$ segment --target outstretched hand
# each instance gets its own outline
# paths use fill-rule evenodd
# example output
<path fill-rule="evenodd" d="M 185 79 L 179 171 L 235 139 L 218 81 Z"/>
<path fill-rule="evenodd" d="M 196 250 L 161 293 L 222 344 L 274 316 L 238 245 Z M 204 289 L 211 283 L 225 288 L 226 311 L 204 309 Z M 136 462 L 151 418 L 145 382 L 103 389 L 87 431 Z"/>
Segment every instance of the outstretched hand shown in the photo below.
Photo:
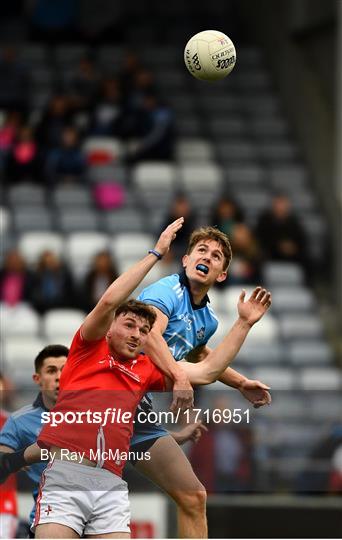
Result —
<path fill-rule="evenodd" d="M 176 237 L 176 233 L 180 230 L 183 225 L 184 221 L 183 217 L 176 220 L 169 225 L 161 234 L 156 244 L 155 249 L 157 251 L 162 255 L 165 255 L 169 250 L 170 246 L 172 242 Z"/>
<path fill-rule="evenodd" d="M 267 404 L 271 404 L 271 395 L 269 391 L 270 387 L 263 383 L 257 380 L 246 379 L 240 386 L 238 389 L 245 398 L 253 404 L 254 408 L 258 408 L 262 406 Z"/>
<path fill-rule="evenodd" d="M 265 289 L 259 286 L 255 288 L 249 299 L 246 302 L 245 299 L 246 292 L 244 289 L 240 295 L 238 303 L 238 311 L 240 318 L 252 326 L 263 317 L 271 305 L 271 293 Z"/>

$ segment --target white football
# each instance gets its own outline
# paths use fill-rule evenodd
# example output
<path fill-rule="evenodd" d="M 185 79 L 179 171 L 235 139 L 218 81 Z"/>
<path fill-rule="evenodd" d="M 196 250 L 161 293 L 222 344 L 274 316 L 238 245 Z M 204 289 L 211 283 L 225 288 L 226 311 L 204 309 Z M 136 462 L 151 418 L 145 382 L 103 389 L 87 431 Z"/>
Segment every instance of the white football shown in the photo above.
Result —
<path fill-rule="evenodd" d="M 230 38 L 226 35 L 219 31 L 213 30 L 207 30 L 198 33 L 191 38 L 186 45 L 184 52 L 184 60 L 187 68 L 194 77 L 201 80 L 214 81 L 222 79 L 228 75 L 232 70 L 236 62 L 236 53 L 234 45 Z"/>

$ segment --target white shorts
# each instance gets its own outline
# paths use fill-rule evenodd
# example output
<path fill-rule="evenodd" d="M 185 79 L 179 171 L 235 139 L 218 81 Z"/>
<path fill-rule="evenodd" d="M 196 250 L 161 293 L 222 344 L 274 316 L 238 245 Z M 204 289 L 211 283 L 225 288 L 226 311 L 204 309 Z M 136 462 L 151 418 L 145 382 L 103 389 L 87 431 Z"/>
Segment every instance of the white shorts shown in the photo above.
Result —
<path fill-rule="evenodd" d="M 115 474 L 107 470 L 59 460 L 55 460 L 48 465 L 42 475 L 36 507 L 35 519 L 32 528 L 33 532 L 38 524 L 51 523 L 57 523 L 70 527 L 81 536 L 85 534 L 102 534 L 114 532 L 121 532 L 130 533 L 130 513 L 127 483 Z"/>

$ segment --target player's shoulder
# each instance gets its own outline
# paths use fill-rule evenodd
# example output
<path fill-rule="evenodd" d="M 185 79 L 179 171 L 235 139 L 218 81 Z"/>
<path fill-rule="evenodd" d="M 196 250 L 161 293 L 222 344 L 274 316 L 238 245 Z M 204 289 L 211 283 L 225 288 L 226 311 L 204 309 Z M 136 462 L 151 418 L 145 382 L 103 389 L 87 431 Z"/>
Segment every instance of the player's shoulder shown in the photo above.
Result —
<path fill-rule="evenodd" d="M 180 278 L 179 274 L 173 274 L 164 277 L 146 287 L 140 294 L 139 298 L 143 298 L 148 297 L 149 294 L 156 292 L 160 293 L 162 295 L 168 294 L 177 295 L 182 289 Z"/>
<path fill-rule="evenodd" d="M 41 412 L 43 408 L 41 401 L 41 396 L 39 395 L 33 403 L 22 407 L 11 414 L 9 417 L 15 421 L 24 419 L 26 420 L 30 417 L 40 416 Z"/>

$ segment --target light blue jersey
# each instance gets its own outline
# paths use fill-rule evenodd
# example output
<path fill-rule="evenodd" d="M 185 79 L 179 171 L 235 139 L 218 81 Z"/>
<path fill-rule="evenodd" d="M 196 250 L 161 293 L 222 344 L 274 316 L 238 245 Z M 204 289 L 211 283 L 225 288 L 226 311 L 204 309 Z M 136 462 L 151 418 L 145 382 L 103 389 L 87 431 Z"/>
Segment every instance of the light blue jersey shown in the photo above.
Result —
<path fill-rule="evenodd" d="M 213 310 L 210 306 L 208 295 L 203 299 L 202 303 L 198 306 L 193 303 L 185 274 L 181 273 L 168 276 L 149 286 L 143 290 L 138 299 L 161 310 L 168 317 L 169 322 L 163 336 L 168 345 L 172 355 L 178 361 L 183 359 L 190 351 L 199 346 L 205 345 L 217 329 L 218 324 L 218 320 Z"/>
<path fill-rule="evenodd" d="M 163 335 L 173 357 L 178 361 L 184 359 L 188 353 L 199 346 L 205 345 L 216 331 L 219 321 L 210 305 L 208 295 L 204 298 L 200 305 L 195 305 L 192 299 L 188 281 L 184 271 L 183 273 L 170 275 L 145 288 L 137 299 L 157 308 L 165 314 L 169 320 L 167 327 Z M 162 427 L 156 424 L 141 424 L 136 420 L 131 445 L 132 447 L 169 434 Z M 151 397 L 147 394 L 138 407 L 144 410 L 152 407 Z"/>
<path fill-rule="evenodd" d="M 33 404 L 26 406 L 11 414 L 1 430 L 0 435 L 0 444 L 5 445 L 16 451 L 35 443 L 38 436 L 42 428 L 41 417 L 42 412 L 47 411 L 44 405 L 41 394 L 39 394 Z M 47 462 L 42 462 L 31 465 L 26 472 L 30 479 L 37 485 L 33 491 L 33 496 L 36 501 L 38 493 L 38 488 L 42 472 L 46 466 Z M 30 523 L 34 520 L 35 505 L 30 513 Z"/>

